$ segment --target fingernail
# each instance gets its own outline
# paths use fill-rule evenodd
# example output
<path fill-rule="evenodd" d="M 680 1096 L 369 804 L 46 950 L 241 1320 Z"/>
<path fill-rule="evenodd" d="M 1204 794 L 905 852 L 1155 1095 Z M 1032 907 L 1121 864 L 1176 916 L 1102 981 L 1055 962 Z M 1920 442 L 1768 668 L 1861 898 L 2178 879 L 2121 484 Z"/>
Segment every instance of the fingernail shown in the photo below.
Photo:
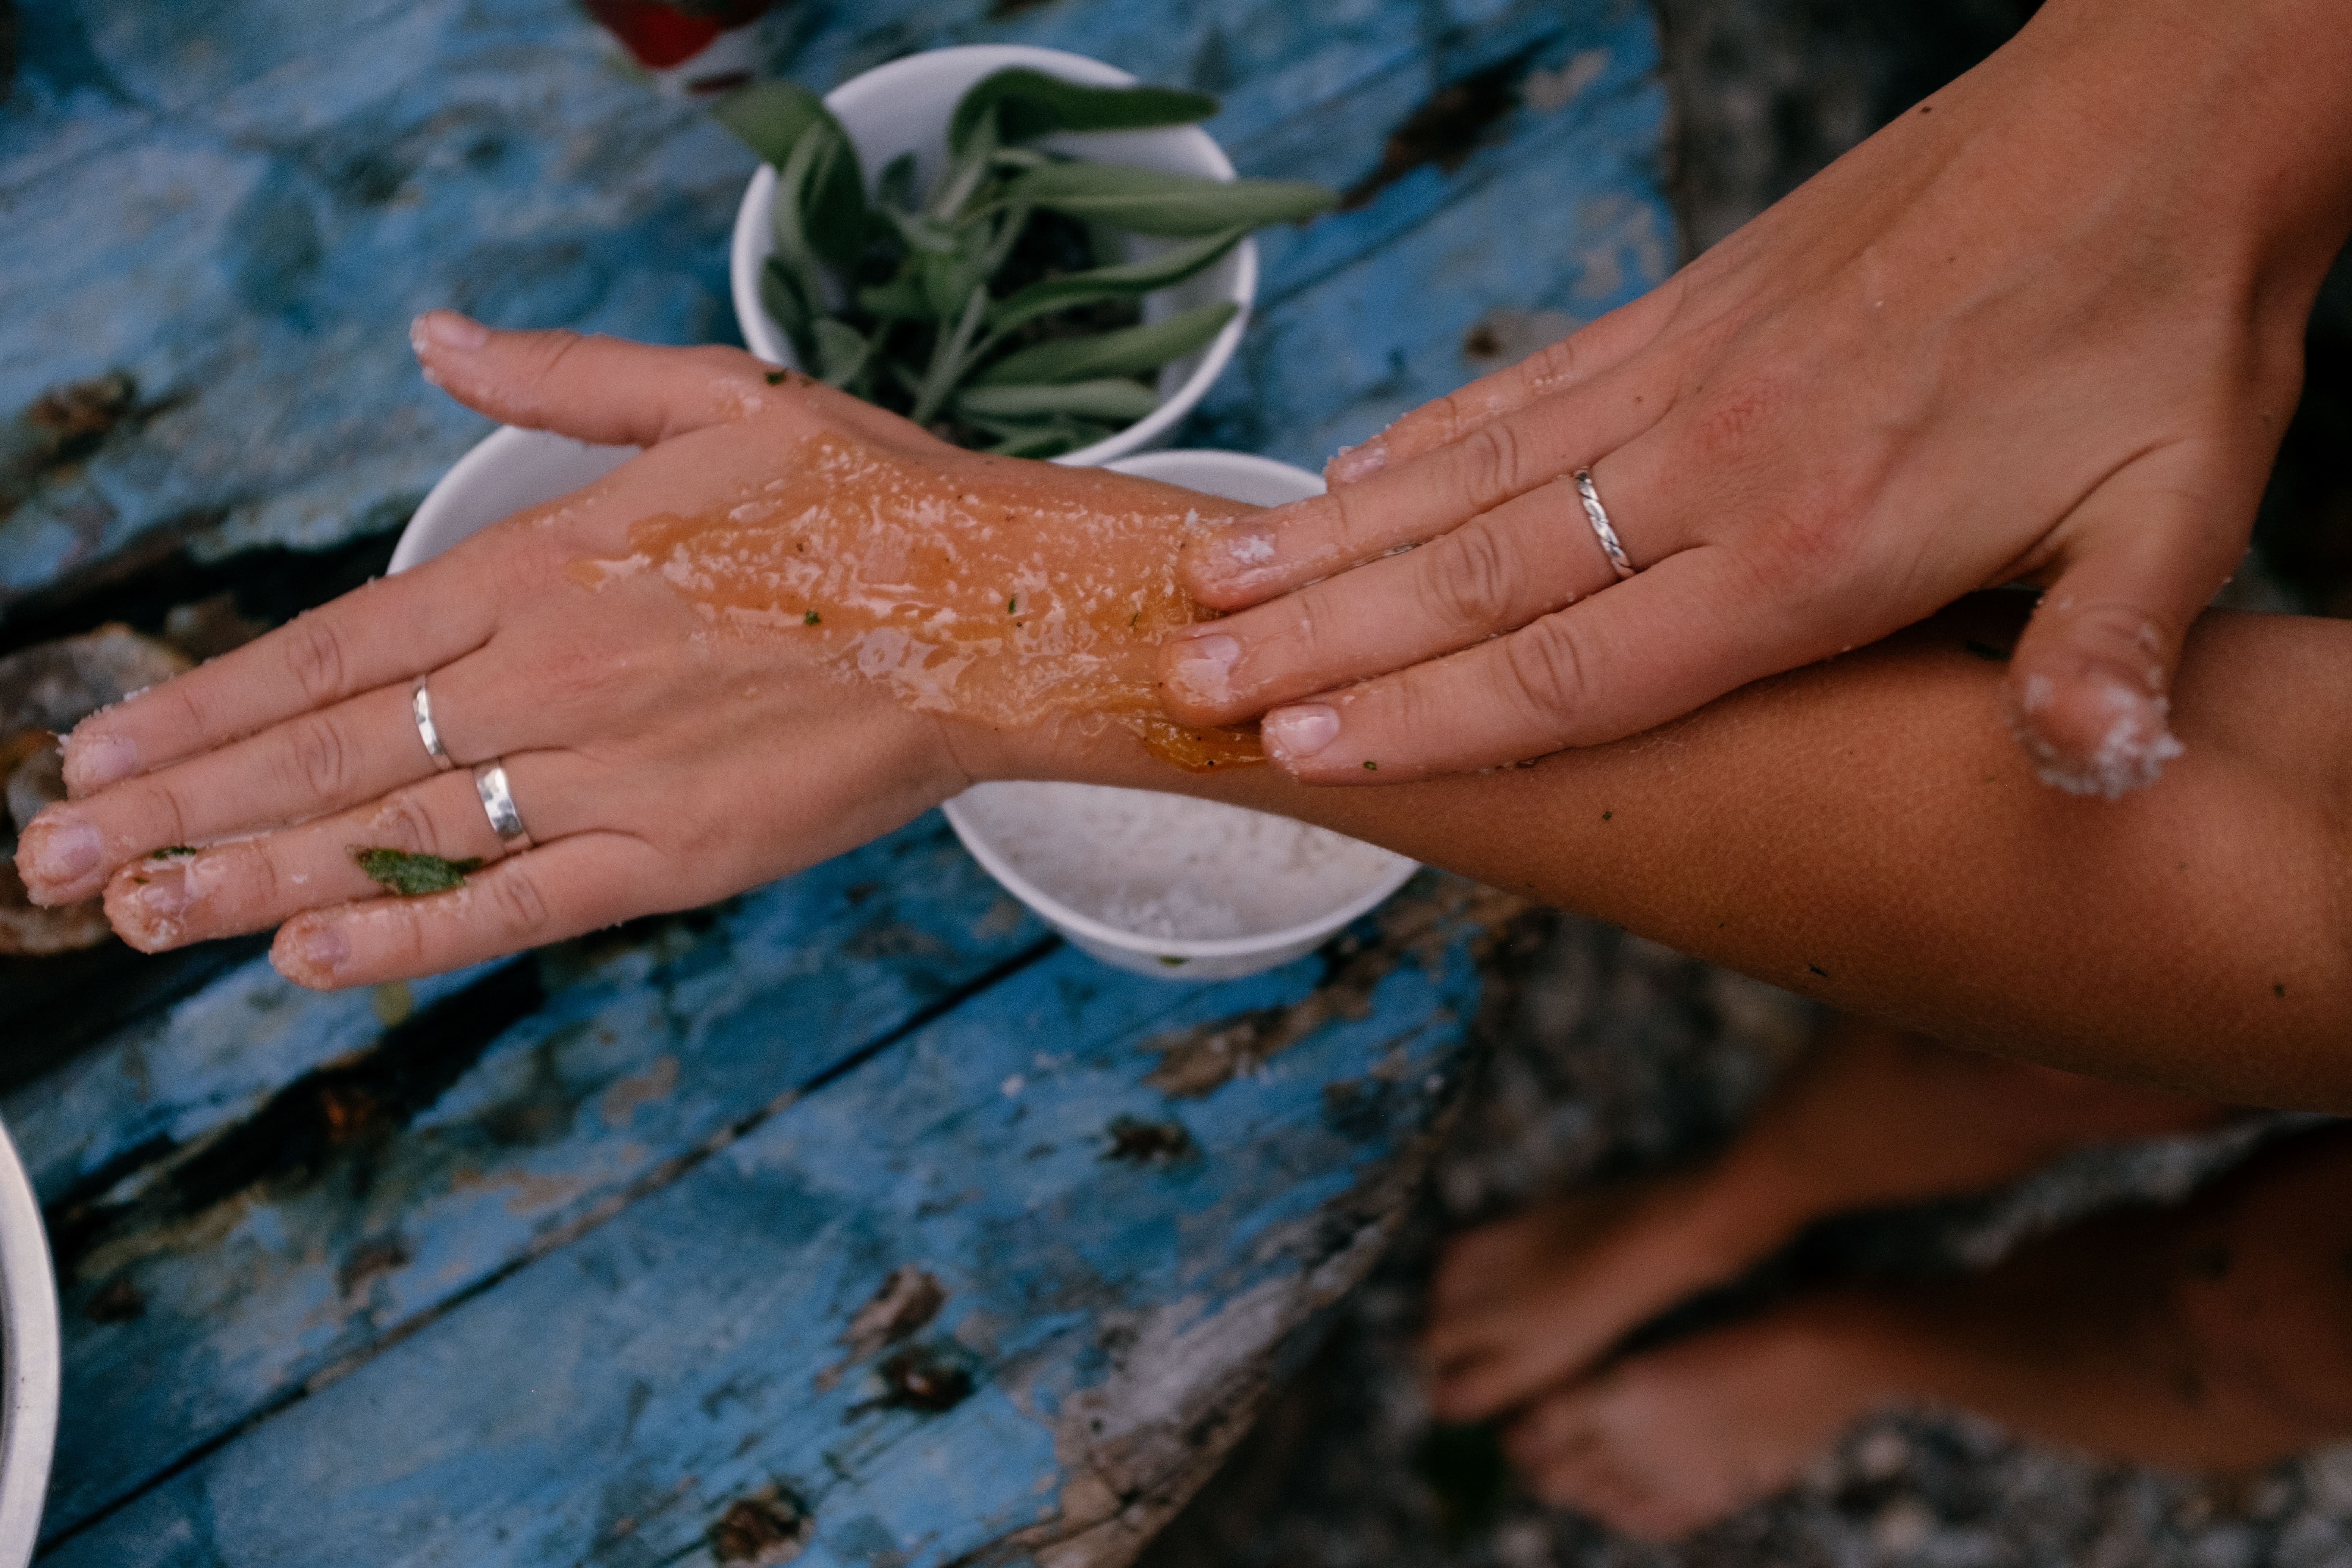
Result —
<path fill-rule="evenodd" d="M 420 315 L 412 325 L 412 343 L 421 354 L 424 347 L 418 341 L 420 336 L 439 346 L 460 351 L 478 350 L 488 341 L 488 330 L 481 324 L 454 310 L 437 310 Z"/>
<path fill-rule="evenodd" d="M 1340 727 L 1338 711 L 1329 706 L 1312 704 L 1276 709 L 1265 715 L 1262 722 L 1262 742 L 1280 761 L 1295 760 L 1318 753 L 1336 738 Z"/>
<path fill-rule="evenodd" d="M 1201 544 L 1202 563 L 1213 574 L 1223 577 L 1246 577 L 1271 562 L 1276 553 L 1272 530 L 1258 521 L 1229 528 Z"/>
<path fill-rule="evenodd" d="M 1241 645 L 1231 636 L 1214 634 L 1177 640 L 1172 646 L 1172 661 L 1168 677 L 1169 684 L 1184 696 L 1203 703 L 1223 703 L 1230 694 L 1230 671 L 1241 654 Z"/>
<path fill-rule="evenodd" d="M 1384 439 L 1377 436 L 1357 446 L 1341 447 L 1325 465 L 1325 477 L 1328 484 L 1339 485 L 1357 481 L 1382 468 L 1386 464 L 1388 456 Z"/>
<path fill-rule="evenodd" d="M 100 733 L 84 738 L 79 734 L 68 736 L 64 748 L 64 777 L 68 789 L 77 795 L 89 794 L 140 772 L 138 747 L 125 736 Z"/>
<path fill-rule="evenodd" d="M 2158 782 L 2167 763 L 2183 754 L 2186 748 L 2169 731 L 2168 699 L 2139 689 L 2136 680 L 2120 676 L 2092 676 L 2063 694 L 2048 676 L 2033 672 L 2022 679 L 2011 717 L 2012 729 L 2025 747 L 2042 783 L 2069 794 L 2115 800 Z"/>
<path fill-rule="evenodd" d="M 40 813 L 24 831 L 17 853 L 17 867 L 36 903 L 60 901 L 58 894 L 99 868 L 102 853 L 101 837 L 95 826 L 68 812 L 51 808 Z"/>
<path fill-rule="evenodd" d="M 337 972 L 349 958 L 349 945 L 340 928 L 325 920 L 293 921 L 282 928 L 271 949 L 271 963 L 280 974 L 294 983 L 316 988 L 332 984 Z"/>
<path fill-rule="evenodd" d="M 142 914 L 157 919 L 175 918 L 186 909 L 191 900 L 185 869 L 176 862 L 149 860 L 139 863 L 139 868 L 133 875 L 134 890 L 128 900 Z"/>

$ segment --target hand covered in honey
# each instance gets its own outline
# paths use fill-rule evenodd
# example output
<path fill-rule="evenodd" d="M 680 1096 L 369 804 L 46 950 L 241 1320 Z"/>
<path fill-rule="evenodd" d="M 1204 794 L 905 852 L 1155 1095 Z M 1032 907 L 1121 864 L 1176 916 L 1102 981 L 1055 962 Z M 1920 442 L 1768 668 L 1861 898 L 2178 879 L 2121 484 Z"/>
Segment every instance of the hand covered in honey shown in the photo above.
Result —
<path fill-rule="evenodd" d="M 667 350 L 564 333 L 497 333 L 441 312 L 421 320 L 415 343 L 429 377 L 467 404 L 512 423 L 646 450 L 597 484 L 494 525 L 418 568 L 358 590 L 206 666 L 85 721 L 66 743 L 68 801 L 46 811 L 23 834 L 17 865 L 37 902 L 104 895 L 116 931 L 149 952 L 279 924 L 272 962 L 300 984 L 331 987 L 437 972 L 640 915 L 707 902 L 856 847 L 985 776 L 1063 770 L 1087 751 L 1154 752 L 1196 768 L 1255 753 L 1244 739 L 1178 731 L 1152 704 L 1153 640 L 1195 615 L 1172 577 L 1182 531 L 1241 509 L 1139 479 L 963 453 L 892 416 L 729 349 Z M 470 769 L 500 759 L 531 845 L 503 856 Z M 446 890 L 395 897 L 372 848 L 440 857 Z M 453 769 L 436 772 L 409 710 L 419 676 Z"/>

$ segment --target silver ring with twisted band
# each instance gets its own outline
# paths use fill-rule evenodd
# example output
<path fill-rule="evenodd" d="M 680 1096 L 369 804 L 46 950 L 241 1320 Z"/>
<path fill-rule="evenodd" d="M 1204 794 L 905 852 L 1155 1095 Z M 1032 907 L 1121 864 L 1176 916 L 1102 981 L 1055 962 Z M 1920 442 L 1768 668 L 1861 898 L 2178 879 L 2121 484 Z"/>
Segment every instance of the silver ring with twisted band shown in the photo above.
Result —
<path fill-rule="evenodd" d="M 448 771 L 455 765 L 439 738 L 433 716 L 426 678 L 419 676 L 412 688 L 412 715 L 420 739 L 436 771 Z"/>
<path fill-rule="evenodd" d="M 1637 569 L 1631 562 L 1612 525 L 1605 508 L 1600 499 L 1590 470 L 1581 468 L 1574 472 L 1573 478 L 1584 512 L 1618 579 L 1622 581 L 1635 575 Z"/>
<path fill-rule="evenodd" d="M 501 760 L 478 764 L 472 772 L 476 789 L 490 826 L 504 852 L 510 854 L 531 848 L 532 843 L 510 789 Z"/>

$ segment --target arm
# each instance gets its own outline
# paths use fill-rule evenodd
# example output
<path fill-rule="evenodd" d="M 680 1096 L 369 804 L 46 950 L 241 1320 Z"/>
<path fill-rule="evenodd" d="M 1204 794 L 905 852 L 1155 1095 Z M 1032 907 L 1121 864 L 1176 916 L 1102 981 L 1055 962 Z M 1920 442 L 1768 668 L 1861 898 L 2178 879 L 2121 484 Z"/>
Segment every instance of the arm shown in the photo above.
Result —
<path fill-rule="evenodd" d="M 1313 790 L 1266 768 L 1189 776 L 1151 759 L 1135 734 L 1069 710 L 1019 723 L 919 710 L 800 622 L 723 636 L 662 570 L 627 567 L 647 535 L 705 506 L 733 521 L 746 495 L 807 481 L 807 442 L 848 443 L 1000 516 L 1006 497 L 1105 497 L 1141 480 L 963 455 L 822 386 L 772 386 L 748 355 L 504 333 L 461 353 L 428 350 L 436 376 L 476 405 L 551 419 L 579 437 L 652 448 L 598 486 L 499 525 L 415 572 L 370 586 L 80 726 L 67 748 L 71 799 L 27 827 L 17 864 L 45 902 L 104 893 L 118 931 L 148 950 L 282 923 L 272 958 L 302 984 L 337 986 L 433 972 L 750 887 L 873 837 L 982 777 L 1054 777 L 1199 792 L 1325 824 L 1854 1007 L 2013 1055 L 2269 1103 L 2352 1105 L 2352 1064 L 2336 1052 L 2352 1014 L 2352 943 L 2342 902 L 2352 627 L 2298 619 L 2209 619 L 2184 675 L 2180 723 L 2190 750 L 2163 787 L 2118 805 L 2054 795 L 2034 787 L 1999 720 L 2000 665 L 1966 646 L 2003 647 L 2014 626 L 1973 608 L 1882 647 L 1743 689 L 1668 730 L 1517 769 L 1369 791 Z M 410 679 L 429 671 L 443 742 L 465 762 L 502 756 L 538 847 L 503 856 L 464 771 L 432 773 L 407 715 Z M 1165 576 L 1179 535 L 1169 526 L 1114 538 L 1077 508 L 1035 505 L 1043 559 L 1103 566 L 1118 583 Z M 491 861 L 456 892 L 383 899 L 351 859 L 354 843 Z M 1105 662 L 1150 669 L 1148 626 L 1102 649 Z M 907 522 L 887 503 L 855 510 L 897 539 Z M 1143 485 L 1142 503 L 1188 511 L 1185 493 Z"/>
<path fill-rule="evenodd" d="M 2003 665 L 1982 655 L 2015 638 L 2019 607 L 1977 600 L 1876 647 L 1744 689 L 1670 727 L 1609 746 L 1559 752 L 1529 766 L 1380 789 L 1333 791 L 1292 784 L 1269 770 L 1214 782 L 1222 797 L 1318 822 L 1534 898 L 1609 921 L 1688 952 L 1955 1044 L 2236 1101 L 2340 1110 L 2352 1103 L 2352 624 L 2287 617 L 2207 615 L 2192 631 L 2176 689 L 2175 723 L 2187 749 L 2158 787 L 2112 804 L 2042 788 L 2002 722 Z"/>

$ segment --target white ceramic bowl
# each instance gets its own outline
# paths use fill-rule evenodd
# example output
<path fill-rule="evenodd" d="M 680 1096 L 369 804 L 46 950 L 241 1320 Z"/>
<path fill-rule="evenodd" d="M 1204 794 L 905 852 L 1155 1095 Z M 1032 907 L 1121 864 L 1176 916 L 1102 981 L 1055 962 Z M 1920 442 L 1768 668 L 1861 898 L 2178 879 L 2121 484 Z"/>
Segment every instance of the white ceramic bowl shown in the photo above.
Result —
<path fill-rule="evenodd" d="M 437 481 L 410 520 L 397 543 L 388 569 L 394 574 L 419 565 L 499 519 L 589 485 L 639 453 L 636 447 L 592 445 L 551 433 L 503 426 L 475 446 Z"/>
<path fill-rule="evenodd" d="M 1088 84 L 1125 85 L 1137 79 L 1118 68 L 1074 53 L 1028 46 L 989 45 L 937 49 L 891 61 L 841 85 L 824 100 L 855 144 L 869 185 L 891 161 L 909 151 L 917 155 L 918 189 L 927 188 L 942 165 L 947 121 L 964 90 L 986 75 L 1009 67 L 1025 67 Z M 1102 441 L 1054 460 L 1087 467 L 1163 444 L 1230 361 L 1245 325 L 1257 282 L 1255 241 L 1246 237 L 1214 266 L 1177 285 L 1145 297 L 1144 320 L 1153 322 L 1218 300 L 1233 300 L 1241 310 L 1207 346 L 1162 368 L 1158 381 L 1161 405 L 1152 414 Z M 762 359 L 798 368 L 783 333 L 760 302 L 760 277 L 774 246 L 769 220 L 775 171 L 763 163 L 748 186 L 739 210 L 730 249 L 730 287 L 739 326 L 747 345 Z M 1225 180 L 1234 178 L 1234 167 L 1215 142 L 1196 125 L 1146 131 L 1058 135 L 1042 140 L 1040 146 L 1098 161 Z M 1135 237 L 1130 254 L 1139 259 L 1173 242 Z"/>
<path fill-rule="evenodd" d="M 0 1568 L 25 1568 L 36 1547 L 52 1458 L 60 1396 L 61 1339 L 55 1279 L 42 1217 L 27 1176 L 5 1130 L 0 1130 Z"/>
<path fill-rule="evenodd" d="M 978 785 L 941 808 L 965 847 L 1003 885 L 1084 952 L 1122 969 L 1177 979 L 1222 980 L 1273 967 L 1305 954 L 1390 896 L 1417 868 L 1414 861 L 1330 832 L 1215 802 L 1144 792 L 1055 783 L 1003 782 Z M 417 565 L 501 518 L 593 482 L 636 453 L 636 447 L 593 446 L 543 432 L 504 427 L 485 438 L 435 485 L 408 524 L 391 560 L 394 573 Z M 1262 458 L 1216 451 L 1170 451 L 1130 456 L 1109 467 L 1255 504 L 1273 505 L 1321 491 L 1317 475 Z"/>
<path fill-rule="evenodd" d="M 1146 792 L 1061 783 L 999 782 L 979 784 L 941 807 L 963 845 L 997 880 L 1074 944 L 1103 963 L 1132 972 L 1181 980 L 1220 981 L 1259 972 L 1302 957 L 1393 894 L 1419 868 L 1406 858 L 1320 828 L 1215 802 Z M 1110 468 L 1255 504 L 1273 506 L 1322 491 L 1322 479 L 1307 471 L 1265 458 L 1229 452 L 1181 450 L 1142 454 L 1109 463 Z"/>

